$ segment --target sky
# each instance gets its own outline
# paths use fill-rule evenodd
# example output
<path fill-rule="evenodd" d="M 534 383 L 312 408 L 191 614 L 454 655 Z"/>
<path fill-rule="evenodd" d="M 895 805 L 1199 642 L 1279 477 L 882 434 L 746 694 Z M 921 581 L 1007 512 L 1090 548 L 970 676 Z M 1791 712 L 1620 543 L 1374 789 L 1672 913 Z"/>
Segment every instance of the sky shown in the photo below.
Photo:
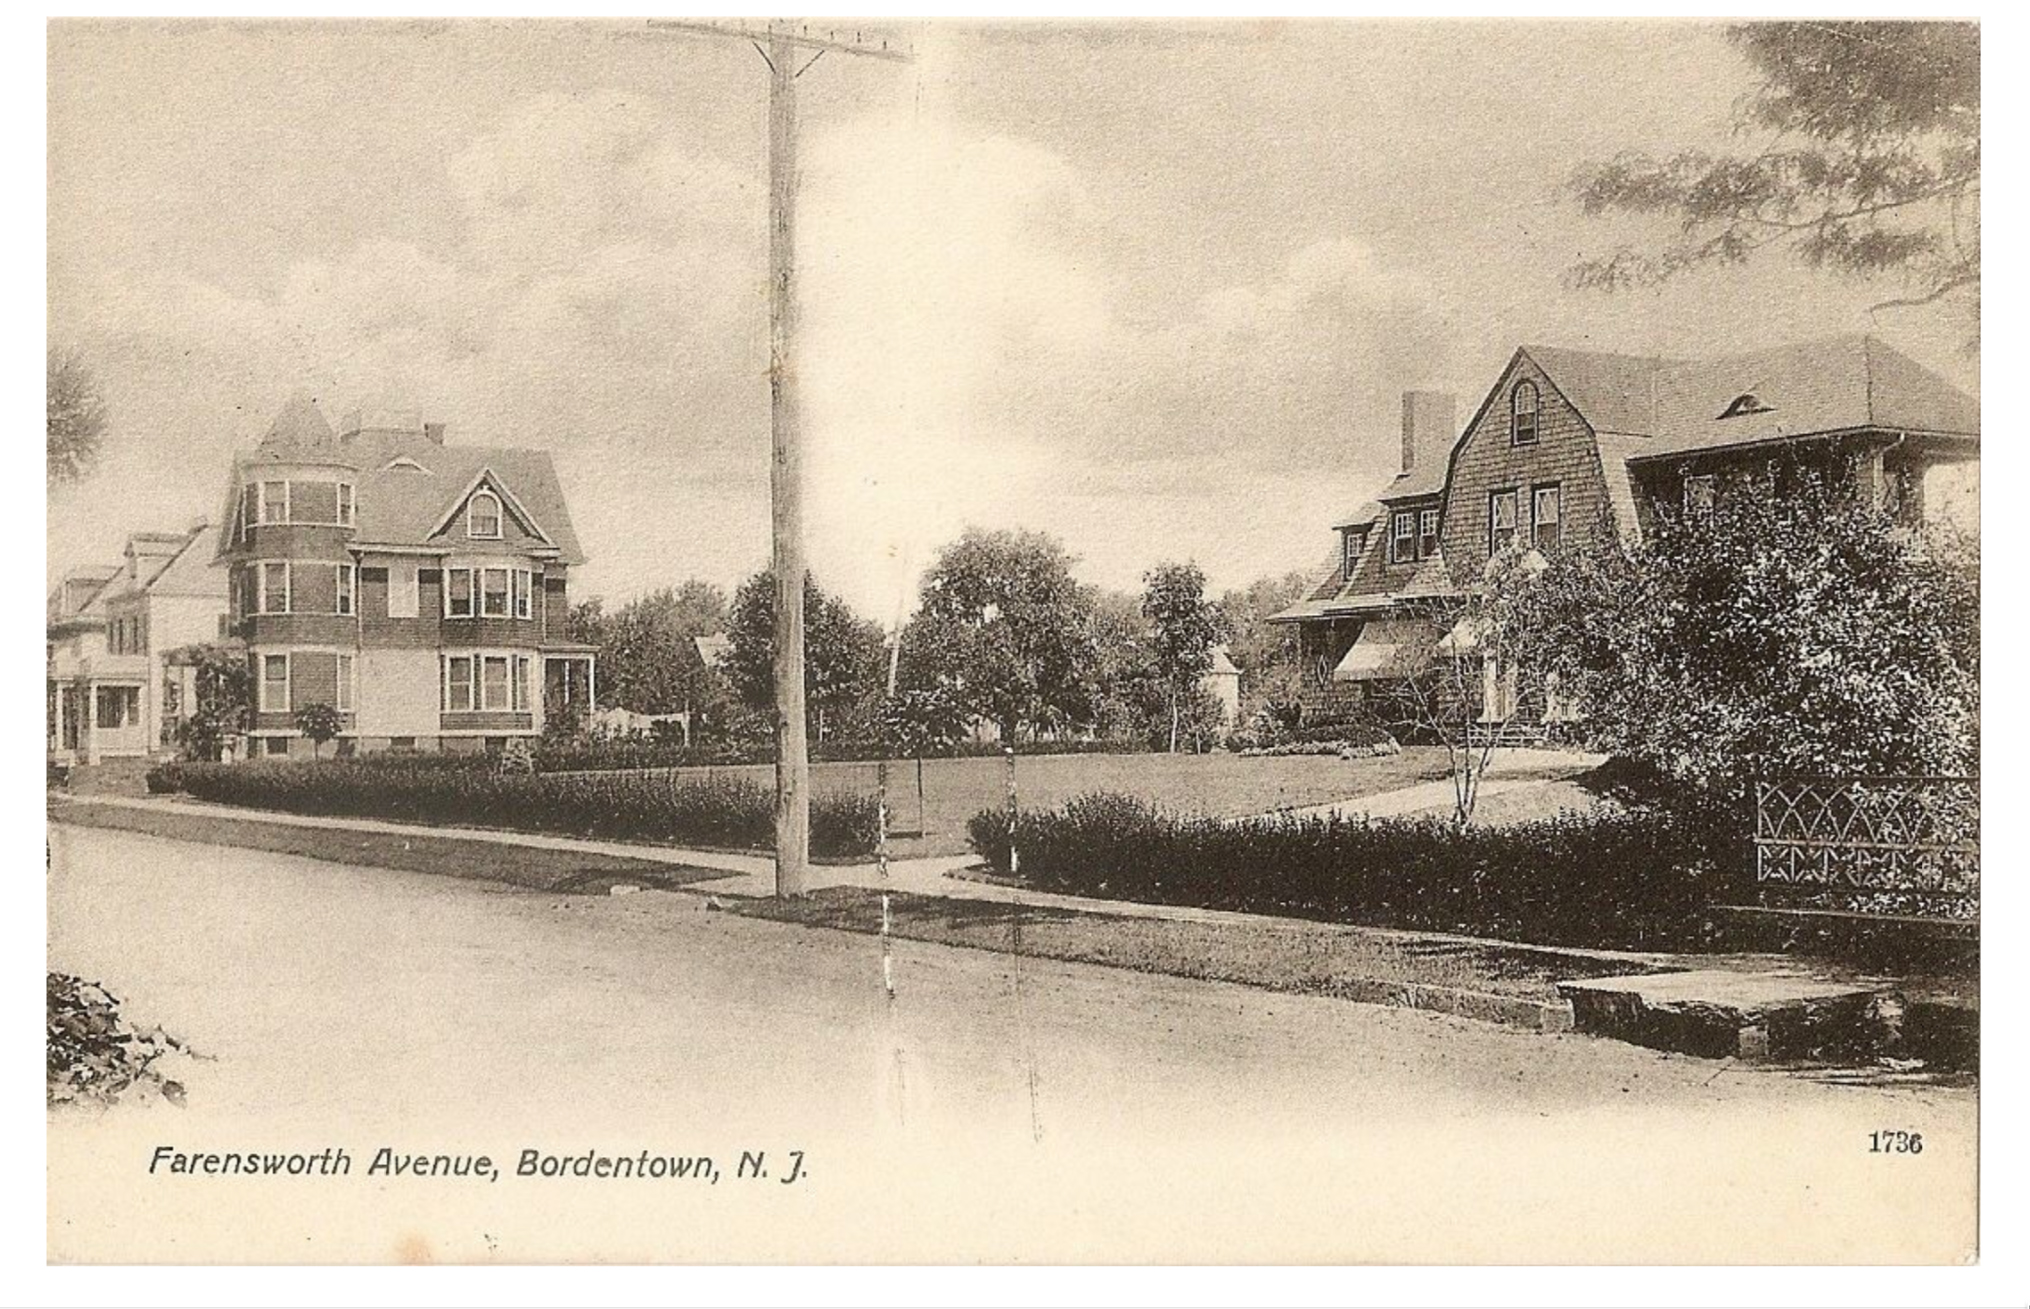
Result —
<path fill-rule="evenodd" d="M 811 566 L 819 581 L 883 622 L 911 600 L 916 576 L 964 526 L 1040 528 L 1064 540 L 1089 582 L 1130 589 L 1159 561 L 1195 560 L 1216 590 L 1319 563 L 1332 549 L 1331 524 L 1398 471 L 1401 392 L 1450 390 L 1463 422 L 1521 343 L 1697 357 L 1866 330 L 1977 393 L 1965 322 L 1946 309 L 1869 312 L 1896 288 L 1845 282 L 1775 257 L 1617 296 L 1570 287 L 1568 267 L 1656 229 L 1583 216 L 1564 187 L 1577 164 L 1628 149 L 1723 148 L 1750 69 L 1709 23 L 1441 22 L 891 27 L 917 54 L 909 65 L 828 56 L 799 80 L 803 176 L 798 211 Z M 49 27 L 49 333 L 93 368 L 113 412 L 103 464 L 87 482 L 49 495 L 48 576 L 116 557 L 128 532 L 179 528 L 217 513 L 232 460 L 301 389 L 334 421 L 355 407 L 419 409 L 455 442 L 552 450 L 589 563 L 574 575 L 573 597 L 625 598 L 696 576 L 730 588 L 768 559 L 765 67 L 749 45 L 642 31 L 640 23 L 60 23 Z"/>

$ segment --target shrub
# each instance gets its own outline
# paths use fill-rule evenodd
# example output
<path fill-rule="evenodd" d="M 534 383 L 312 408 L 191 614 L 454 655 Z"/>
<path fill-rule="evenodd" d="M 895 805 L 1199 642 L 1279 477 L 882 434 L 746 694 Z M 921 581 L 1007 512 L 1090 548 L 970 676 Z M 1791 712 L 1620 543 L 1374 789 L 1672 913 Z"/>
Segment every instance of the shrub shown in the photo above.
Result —
<path fill-rule="evenodd" d="M 1059 810 L 1022 814 L 1017 835 L 1022 875 L 1040 889 L 1067 893 L 1608 948 L 1653 948 L 1697 945 L 1704 931 L 1703 911 L 1727 880 L 1729 828 L 1697 815 L 1650 808 L 1558 817 L 1496 828 L 1465 828 L 1434 818 L 1361 819 L 1277 817 L 1229 820 L 1169 812 L 1132 797 L 1103 793 L 1076 798 Z M 989 809 L 968 825 L 976 851 L 1002 872 L 1008 869 L 1005 817 Z"/>
<path fill-rule="evenodd" d="M 159 1028 L 149 1031 L 137 1030 L 120 1017 L 118 999 L 99 985 L 65 973 L 47 972 L 46 1093 L 48 1106 L 88 1101 L 109 1105 L 135 1085 L 148 1084 L 174 1103 L 183 1102 L 183 1085 L 162 1075 L 153 1065 L 165 1054 L 187 1048 Z"/>
<path fill-rule="evenodd" d="M 753 779 L 730 777 L 675 778 L 666 774 L 626 773 L 561 777 L 498 771 L 489 757 L 476 755 L 477 766 L 428 765 L 414 768 L 359 759 L 304 763 L 260 762 L 236 765 L 184 764 L 172 775 L 181 790 L 200 800 L 295 813 L 563 833 L 600 838 L 761 849 L 773 845 L 773 790 Z M 873 796 L 822 792 L 812 798 L 812 850 L 819 856 L 844 857 L 872 853 L 878 819 Z"/>

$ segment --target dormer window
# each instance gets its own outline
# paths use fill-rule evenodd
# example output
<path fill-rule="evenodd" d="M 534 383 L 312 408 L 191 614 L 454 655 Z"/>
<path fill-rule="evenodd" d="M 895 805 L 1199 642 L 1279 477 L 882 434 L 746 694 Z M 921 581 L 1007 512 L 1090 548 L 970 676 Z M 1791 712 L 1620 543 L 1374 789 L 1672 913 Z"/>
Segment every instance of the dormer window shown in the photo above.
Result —
<path fill-rule="evenodd" d="M 416 459 L 407 455 L 401 455 L 389 461 L 383 468 L 382 472 L 401 471 L 409 471 L 426 473 L 430 471 Z"/>
<path fill-rule="evenodd" d="M 468 507 L 468 537 L 474 539 L 500 539 L 502 535 L 502 520 L 500 499 L 490 491 L 480 491 L 473 496 Z"/>
<path fill-rule="evenodd" d="M 1532 446 L 1538 443 L 1538 422 L 1540 398 L 1537 386 L 1526 380 L 1517 383 L 1511 394 L 1511 445 L 1516 446 Z"/>
<path fill-rule="evenodd" d="M 354 525 L 355 489 L 352 483 L 339 482 L 336 488 L 336 520 L 339 525 L 349 527 Z"/>
<path fill-rule="evenodd" d="M 1397 511 L 1392 516 L 1390 543 L 1390 563 L 1414 562 L 1416 558 L 1416 514 L 1412 511 Z"/>
<path fill-rule="evenodd" d="M 1747 415 L 1771 412 L 1774 407 L 1765 403 L 1753 392 L 1742 394 L 1732 401 L 1717 418 L 1721 420 Z"/>

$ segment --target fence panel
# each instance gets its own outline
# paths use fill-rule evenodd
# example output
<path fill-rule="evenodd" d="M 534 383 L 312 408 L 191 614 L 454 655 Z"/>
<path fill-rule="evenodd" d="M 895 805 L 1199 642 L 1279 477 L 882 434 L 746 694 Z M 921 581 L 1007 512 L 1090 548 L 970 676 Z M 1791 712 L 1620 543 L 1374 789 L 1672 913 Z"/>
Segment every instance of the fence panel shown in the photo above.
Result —
<path fill-rule="evenodd" d="M 1934 776 L 1798 778 L 1764 781 L 1757 784 L 1755 829 L 1756 875 L 1765 907 L 1973 921 L 1979 918 L 1979 778 Z"/>

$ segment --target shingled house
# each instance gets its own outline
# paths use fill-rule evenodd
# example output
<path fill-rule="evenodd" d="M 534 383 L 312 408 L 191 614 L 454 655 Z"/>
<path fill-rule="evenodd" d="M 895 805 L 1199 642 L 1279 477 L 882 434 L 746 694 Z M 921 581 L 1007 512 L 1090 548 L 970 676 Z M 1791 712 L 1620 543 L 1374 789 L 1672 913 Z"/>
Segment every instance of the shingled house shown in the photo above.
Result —
<path fill-rule="evenodd" d="M 307 755 L 312 745 L 295 730 L 295 712 L 312 703 L 329 704 L 340 713 L 342 749 L 475 750 L 541 732 L 549 714 L 591 711 L 594 690 L 594 650 L 567 640 L 568 570 L 584 561 L 551 458 L 545 451 L 447 444 L 444 427 L 401 414 L 353 414 L 336 434 L 308 398 L 288 404 L 257 447 L 234 460 L 215 557 L 227 572 L 228 632 L 245 643 L 252 687 L 250 755 Z"/>
<path fill-rule="evenodd" d="M 1337 522 L 1335 555 L 1317 586 L 1273 620 L 1298 624 L 1307 670 L 1304 710 L 1307 720 L 1352 711 L 1375 689 L 1430 659 L 1478 656 L 1433 618 L 1498 551 L 1513 544 L 1548 555 L 1602 531 L 1640 537 L 1664 505 L 1697 508 L 1729 494 L 1767 494 L 1777 469 L 1804 465 L 1845 480 L 1894 512 L 1916 521 L 1930 515 L 1926 491 L 1932 469 L 1979 459 L 1979 402 L 1870 336 L 1845 336 L 1719 359 L 1686 361 L 1534 346 L 1517 349 L 1463 429 L 1454 429 L 1452 397 L 1425 391 L 1405 395 L 1401 472 L 1377 497 Z M 1504 723 L 1522 715 L 1512 682 L 1490 659 L 1483 668 L 1483 719 Z"/>

